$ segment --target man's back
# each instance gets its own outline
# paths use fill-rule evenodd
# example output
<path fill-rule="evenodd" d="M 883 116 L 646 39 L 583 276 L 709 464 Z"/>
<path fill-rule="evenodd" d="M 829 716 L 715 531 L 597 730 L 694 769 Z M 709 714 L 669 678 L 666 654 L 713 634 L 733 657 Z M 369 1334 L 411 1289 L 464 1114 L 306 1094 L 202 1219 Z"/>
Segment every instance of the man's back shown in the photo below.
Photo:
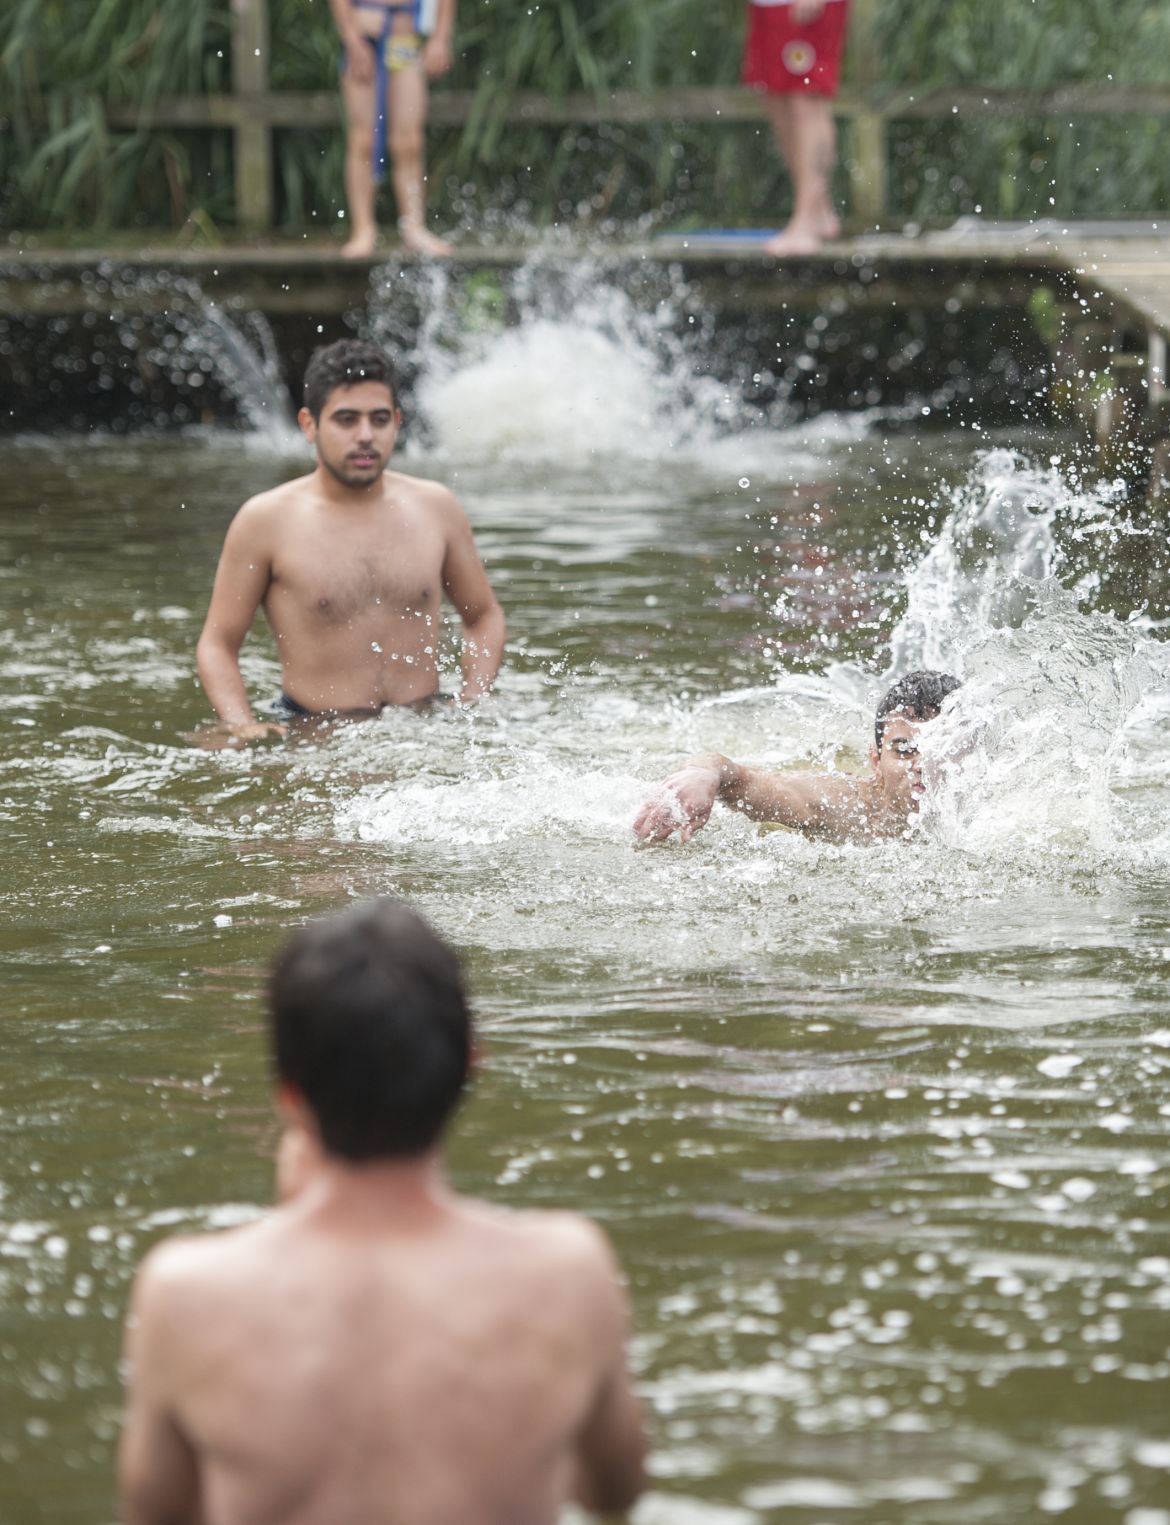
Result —
<path fill-rule="evenodd" d="M 232 1233 L 165 1246 L 145 1269 L 138 1296 L 143 1348 L 156 1368 L 139 1375 L 148 1390 L 161 1383 L 172 1422 L 196 1459 L 205 1525 L 379 1525 L 543 1525 L 554 1520 L 594 1450 L 636 1484 L 642 1444 L 623 1369 L 624 1305 L 606 1241 L 588 1222 L 565 1214 L 509 1214 L 440 1193 L 384 1208 L 367 1194 L 358 1203 L 313 1181 L 302 1196 L 261 1223 Z"/>

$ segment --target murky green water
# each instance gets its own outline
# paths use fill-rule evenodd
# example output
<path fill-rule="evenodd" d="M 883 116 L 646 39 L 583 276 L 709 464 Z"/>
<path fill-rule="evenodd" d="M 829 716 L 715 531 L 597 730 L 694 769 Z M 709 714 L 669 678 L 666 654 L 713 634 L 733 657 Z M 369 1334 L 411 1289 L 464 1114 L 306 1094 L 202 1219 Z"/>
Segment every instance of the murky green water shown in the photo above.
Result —
<path fill-rule="evenodd" d="M 628 825 L 647 784 L 685 753 L 713 746 L 759 762 L 861 757 L 889 636 L 905 613 L 909 559 L 931 545 L 982 441 L 938 434 L 921 441 L 829 421 L 817 433 L 565 464 L 513 441 L 493 455 L 452 436 L 411 468 L 443 475 L 462 491 L 511 624 L 511 656 L 498 696 L 473 717 L 389 716 L 317 744 L 212 754 L 182 739 L 204 713 L 192 656 L 225 523 L 239 501 L 300 467 L 237 438 L 10 444 L 0 450 L 5 637 L 0 667 L 0 818 L 4 819 L 4 1079 L 0 1102 L 0 1518 L 8 1525 L 112 1521 L 119 1325 L 132 1268 L 161 1233 L 236 1222 L 269 1200 L 273 1131 L 259 1031 L 258 978 L 286 927 L 356 895 L 403 892 L 465 951 L 488 1057 L 452 1152 L 460 1187 L 521 1205 L 571 1204 L 606 1224 L 629 1271 L 636 1310 L 635 1364 L 654 1432 L 653 1489 L 639 1522 L 903 1525 L 1170 1523 L 1170 895 L 1170 709 L 1154 629 L 1139 633 L 1144 676 L 1090 745 L 1080 677 L 1113 685 L 1138 634 L 1090 615 L 1093 603 L 1127 612 L 1124 591 L 1038 612 L 1004 636 L 985 607 L 964 614 L 972 694 L 994 679 L 1030 702 L 994 718 L 975 806 L 944 799 L 933 828 L 888 849 L 820 847 L 722 815 L 688 848 L 635 849 Z M 254 636 L 245 669 L 257 696 L 276 692 L 271 648 Z M 1038 686 L 1083 636 L 1076 682 Z M 1025 746 L 1010 726 L 1027 712 L 1056 719 Z"/>

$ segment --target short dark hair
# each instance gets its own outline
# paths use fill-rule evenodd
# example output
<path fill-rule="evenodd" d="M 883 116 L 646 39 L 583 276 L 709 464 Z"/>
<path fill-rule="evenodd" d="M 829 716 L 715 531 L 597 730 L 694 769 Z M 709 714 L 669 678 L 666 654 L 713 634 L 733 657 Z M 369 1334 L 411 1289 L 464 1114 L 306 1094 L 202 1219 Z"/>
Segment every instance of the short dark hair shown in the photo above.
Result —
<path fill-rule="evenodd" d="M 315 420 L 319 419 L 330 394 L 339 387 L 353 386 L 367 380 L 386 384 L 397 407 L 398 401 L 397 380 L 392 362 L 380 347 L 367 341 L 344 339 L 316 349 L 311 356 L 304 376 L 303 393 L 304 404 Z"/>
<path fill-rule="evenodd" d="M 939 714 L 946 697 L 961 686 L 961 680 L 953 675 L 931 670 L 919 670 L 904 675 L 884 694 L 877 707 L 875 721 L 875 742 L 878 753 L 882 748 L 885 725 L 891 714 L 902 713 L 915 720 L 927 720 L 935 718 Z"/>
<path fill-rule="evenodd" d="M 300 1091 L 315 1117 L 326 1152 L 352 1162 L 421 1155 L 438 1140 L 467 1083 L 472 1047 L 472 1025 L 457 954 L 404 902 L 385 897 L 311 923 L 294 933 L 274 960 L 268 990 L 276 1073 Z"/>

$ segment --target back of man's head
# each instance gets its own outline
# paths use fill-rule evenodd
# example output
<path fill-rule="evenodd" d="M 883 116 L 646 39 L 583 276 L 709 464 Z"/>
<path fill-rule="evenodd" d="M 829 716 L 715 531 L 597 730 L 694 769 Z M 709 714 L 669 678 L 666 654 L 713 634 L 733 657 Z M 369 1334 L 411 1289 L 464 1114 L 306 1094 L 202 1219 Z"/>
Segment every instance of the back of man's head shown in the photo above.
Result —
<path fill-rule="evenodd" d="M 875 722 L 875 743 L 878 753 L 882 749 L 885 724 L 890 715 L 901 714 L 917 721 L 933 719 L 938 715 L 947 696 L 961 686 L 961 680 L 953 675 L 931 670 L 919 670 L 904 675 L 884 695 L 877 706 Z"/>
<path fill-rule="evenodd" d="M 326 1152 L 352 1162 L 420 1156 L 437 1143 L 466 1083 L 471 1057 L 472 1027 L 457 956 L 417 914 L 401 902 L 381 898 L 308 925 L 293 934 L 274 962 L 268 990 L 277 1078 L 296 1087 L 312 1110 Z"/>
<path fill-rule="evenodd" d="M 388 388 L 394 404 L 398 404 L 397 381 L 393 365 L 388 355 L 377 345 L 363 340 L 344 339 L 316 349 L 311 356 L 304 376 L 303 391 L 304 405 L 314 419 L 318 421 L 331 393 L 338 388 L 357 385 L 369 381 L 382 383 Z"/>

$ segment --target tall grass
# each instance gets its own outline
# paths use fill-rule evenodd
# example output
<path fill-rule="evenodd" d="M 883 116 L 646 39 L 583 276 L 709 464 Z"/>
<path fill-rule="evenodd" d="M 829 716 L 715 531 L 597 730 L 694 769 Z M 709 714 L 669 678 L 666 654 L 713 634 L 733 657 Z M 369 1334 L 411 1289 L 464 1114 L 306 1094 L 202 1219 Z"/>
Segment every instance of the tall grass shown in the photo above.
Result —
<path fill-rule="evenodd" d="M 737 81 L 744 0 L 460 0 L 454 85 L 476 92 L 472 115 L 461 131 L 433 130 L 430 139 L 432 198 L 440 218 L 483 225 L 515 218 L 537 222 L 774 220 L 784 212 L 787 188 L 764 132 L 740 125 L 534 128 L 508 123 L 508 107 L 518 90 L 543 90 L 549 97 Z M 216 92 L 228 88 L 231 40 L 229 0 L 4 0 L 0 7 L 0 222 L 19 228 L 231 227 L 233 199 L 230 136 L 223 131 L 110 130 L 104 106 L 145 107 L 167 95 Z M 1163 120 L 1131 118 L 1052 123 L 1039 119 L 895 123 L 891 133 L 891 194 L 894 216 L 923 221 L 979 210 L 992 217 L 1133 215 L 1170 206 L 1170 166 Z M 880 80 L 892 88 L 979 84 L 991 89 L 1046 89 L 1077 82 L 1164 83 L 1170 54 L 1170 5 L 1163 0 L 882 0 L 876 16 Z M 289 130 L 276 135 L 279 216 L 287 231 L 338 226 L 342 145 L 340 132 Z M 272 88 L 314 90 L 336 85 L 337 42 L 325 0 L 270 0 Z"/>

